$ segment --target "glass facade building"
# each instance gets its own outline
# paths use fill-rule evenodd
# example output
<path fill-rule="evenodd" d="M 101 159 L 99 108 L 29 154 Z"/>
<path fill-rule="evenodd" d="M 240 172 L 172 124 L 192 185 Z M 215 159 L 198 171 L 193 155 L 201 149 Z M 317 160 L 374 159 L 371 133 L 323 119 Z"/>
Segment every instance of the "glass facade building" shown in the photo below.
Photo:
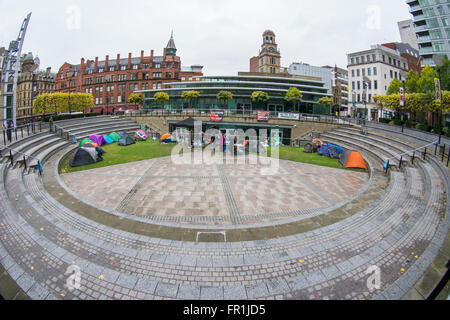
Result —
<path fill-rule="evenodd" d="M 227 109 L 233 112 L 253 111 L 258 110 L 285 112 L 296 112 L 314 114 L 328 114 L 330 108 L 322 105 L 318 105 L 318 100 L 323 97 L 332 97 L 329 93 L 323 82 L 320 78 L 277 75 L 270 76 L 266 74 L 250 73 L 239 73 L 239 76 L 219 76 L 201 77 L 201 80 L 194 83 L 172 83 L 166 84 L 166 88 L 157 90 L 145 90 L 139 91 L 145 94 L 145 109 L 156 109 L 177 110 L 190 108 L 200 110 Z M 294 87 L 300 90 L 303 95 L 299 106 L 285 100 L 286 94 L 290 87 Z M 266 103 L 256 103 L 252 101 L 251 96 L 254 91 L 265 91 L 269 96 L 269 101 Z M 193 90 L 200 92 L 200 97 L 194 101 L 189 102 L 181 98 L 182 92 Z M 223 102 L 217 100 L 217 94 L 222 90 L 230 91 L 233 95 L 233 99 L 229 100 L 225 106 Z M 170 100 L 163 104 L 154 100 L 154 95 L 158 92 L 165 92 L 169 95 Z"/>
<path fill-rule="evenodd" d="M 440 55 L 446 55 L 450 57 L 450 0 L 410 0 L 406 3 L 410 6 L 410 11 L 413 16 L 413 21 L 415 25 L 415 30 L 419 46 L 420 55 L 423 57 L 422 64 L 423 68 L 425 65 L 436 66 L 432 58 L 433 54 Z"/>

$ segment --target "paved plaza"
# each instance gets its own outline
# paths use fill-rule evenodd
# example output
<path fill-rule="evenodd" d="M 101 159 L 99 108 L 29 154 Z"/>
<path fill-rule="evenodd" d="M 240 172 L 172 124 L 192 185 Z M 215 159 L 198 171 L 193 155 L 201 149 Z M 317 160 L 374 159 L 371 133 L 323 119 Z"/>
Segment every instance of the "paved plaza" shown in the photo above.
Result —
<path fill-rule="evenodd" d="M 275 173 L 268 175 L 262 174 L 263 164 L 227 164 L 177 165 L 168 157 L 66 174 L 62 178 L 67 187 L 78 195 L 78 197 L 108 210 L 114 210 L 151 219 L 157 217 L 159 221 L 167 220 L 182 223 L 193 223 L 219 225 L 231 225 L 275 221 L 298 216 L 327 213 L 331 207 L 341 204 L 367 188 L 368 174 L 364 173 L 280 160 L 280 164 Z"/>

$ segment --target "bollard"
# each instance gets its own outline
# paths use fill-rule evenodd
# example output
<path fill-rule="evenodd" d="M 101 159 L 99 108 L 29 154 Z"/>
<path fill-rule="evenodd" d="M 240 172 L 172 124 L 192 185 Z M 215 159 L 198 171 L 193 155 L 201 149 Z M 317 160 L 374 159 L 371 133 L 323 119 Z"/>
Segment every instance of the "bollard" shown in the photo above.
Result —
<path fill-rule="evenodd" d="M 6 133 L 4 129 L 3 132 L 3 143 L 6 145 L 7 144 L 6 139 Z"/>
<path fill-rule="evenodd" d="M 446 146 L 444 143 L 444 149 L 440 151 L 442 151 L 442 158 L 441 162 L 444 162 L 444 158 Z"/>
<path fill-rule="evenodd" d="M 30 135 L 29 130 L 29 126 L 30 126 L 28 123 L 27 128 L 27 135 L 29 136 Z"/>
<path fill-rule="evenodd" d="M 10 151 L 10 156 L 11 166 L 15 165 L 14 164 L 13 161 L 13 157 L 11 149 Z"/>
<path fill-rule="evenodd" d="M 437 144 L 436 142 L 435 149 L 435 157 L 437 154 L 438 142 Z"/>
<path fill-rule="evenodd" d="M 399 162 L 399 170 L 401 168 L 402 162 L 402 155 Z"/>
<path fill-rule="evenodd" d="M 17 135 L 17 128 L 15 128 L 15 134 L 16 142 L 18 140 Z"/>
<path fill-rule="evenodd" d="M 449 166 L 450 158 L 450 146 L 449 149 L 447 156 L 447 162 L 446 166 L 448 167 Z"/>
<path fill-rule="evenodd" d="M 27 168 L 26 157 L 27 156 L 23 155 L 24 164 L 25 170 L 26 172 Z"/>
<path fill-rule="evenodd" d="M 423 160 L 427 159 L 426 158 L 427 150 L 426 146 L 423 154 Z"/>
<path fill-rule="evenodd" d="M 414 165 L 415 153 L 415 152 L 414 150 L 412 157 L 412 165 Z"/>

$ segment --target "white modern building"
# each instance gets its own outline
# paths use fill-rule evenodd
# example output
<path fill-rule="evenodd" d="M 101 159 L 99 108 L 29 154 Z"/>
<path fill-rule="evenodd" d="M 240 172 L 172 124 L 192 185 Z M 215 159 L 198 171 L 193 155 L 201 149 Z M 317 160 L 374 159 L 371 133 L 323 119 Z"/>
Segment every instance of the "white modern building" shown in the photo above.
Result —
<path fill-rule="evenodd" d="M 351 116 L 375 120 L 381 117 L 387 117 L 384 109 L 382 115 L 378 107 L 373 100 L 373 96 L 377 94 L 386 94 L 390 83 L 396 78 L 401 81 L 406 80 L 408 71 L 408 63 L 406 59 L 402 57 L 398 51 L 379 45 L 374 45 L 368 50 L 348 54 L 348 69 L 349 95 L 349 112 Z"/>
<path fill-rule="evenodd" d="M 288 69 L 288 73 L 292 75 L 307 76 L 321 78 L 325 85 L 323 86 L 328 89 L 327 94 L 332 95 L 332 72 L 329 68 L 313 66 L 305 63 L 295 63 L 295 62 L 290 65 Z"/>
<path fill-rule="evenodd" d="M 415 27 L 413 20 L 409 19 L 411 20 L 406 20 L 398 22 L 399 32 L 400 32 L 401 42 L 404 43 L 408 44 L 413 48 L 419 51 L 419 47 L 416 34 Z"/>

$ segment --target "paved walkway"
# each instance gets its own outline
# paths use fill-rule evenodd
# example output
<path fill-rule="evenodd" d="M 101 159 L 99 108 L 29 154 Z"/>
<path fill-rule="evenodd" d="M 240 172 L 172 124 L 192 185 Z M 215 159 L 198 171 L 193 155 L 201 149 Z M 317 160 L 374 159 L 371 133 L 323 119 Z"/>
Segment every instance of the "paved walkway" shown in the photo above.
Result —
<path fill-rule="evenodd" d="M 179 165 L 172 163 L 171 157 L 161 159 L 155 159 L 72 173 L 62 175 L 62 179 L 69 189 L 76 193 L 80 199 L 84 199 L 108 210 L 116 210 L 124 213 L 151 218 L 157 217 L 159 221 L 168 221 L 220 225 L 233 225 L 276 221 L 306 214 L 327 212 L 328 208 L 338 206 L 368 188 L 368 173 L 350 171 L 280 160 L 278 172 L 268 175 L 261 175 L 262 164 L 191 165 Z"/>

